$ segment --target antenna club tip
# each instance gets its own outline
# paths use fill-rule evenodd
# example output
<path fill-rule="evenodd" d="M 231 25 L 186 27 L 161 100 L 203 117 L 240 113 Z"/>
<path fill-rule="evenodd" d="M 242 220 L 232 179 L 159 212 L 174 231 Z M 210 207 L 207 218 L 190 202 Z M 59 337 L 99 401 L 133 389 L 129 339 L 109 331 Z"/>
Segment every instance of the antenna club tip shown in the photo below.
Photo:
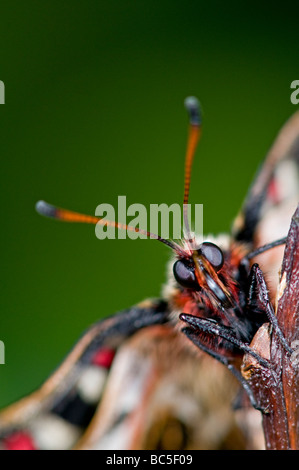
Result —
<path fill-rule="evenodd" d="M 57 213 L 57 209 L 53 206 L 42 200 L 41 200 L 37 202 L 35 206 L 36 211 L 41 215 L 48 217 L 55 217 L 56 213 Z"/>
<path fill-rule="evenodd" d="M 196 97 L 192 96 L 188 96 L 184 101 L 185 108 L 186 108 L 189 114 L 190 120 L 190 124 L 193 125 L 200 125 L 202 121 L 201 110 L 201 106 L 199 101 Z"/>

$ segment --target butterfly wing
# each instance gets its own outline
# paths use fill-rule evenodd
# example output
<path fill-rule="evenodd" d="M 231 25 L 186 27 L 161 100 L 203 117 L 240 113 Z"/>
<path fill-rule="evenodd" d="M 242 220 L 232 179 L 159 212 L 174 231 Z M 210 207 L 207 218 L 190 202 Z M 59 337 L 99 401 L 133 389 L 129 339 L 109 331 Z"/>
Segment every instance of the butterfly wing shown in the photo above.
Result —
<path fill-rule="evenodd" d="M 145 304 L 137 306 L 98 323 L 91 327 L 81 338 L 60 366 L 42 386 L 37 391 L 6 408 L 0 414 L 0 426 L 1 446 L 8 449 L 33 448 L 70 448 L 75 444 L 91 421 L 103 391 L 115 353 L 120 344 L 140 329 L 156 324 L 163 324 L 167 319 L 166 303 L 159 301 L 150 301 Z"/>
<path fill-rule="evenodd" d="M 258 227 L 261 222 L 270 211 L 279 208 L 285 204 L 293 206 L 290 220 L 296 208 L 298 199 L 299 143 L 299 112 L 293 115 L 282 128 L 271 148 L 262 166 L 253 182 L 242 209 L 234 224 L 233 231 L 235 239 L 246 242 L 250 242 L 254 241 Z M 288 223 L 288 228 L 283 232 L 286 237 L 290 223 Z"/>
<path fill-rule="evenodd" d="M 76 446 L 80 449 L 192 449 L 245 448 L 246 440 L 237 423 L 231 405 L 237 387 L 225 369 L 211 363 L 210 359 L 191 350 L 184 340 L 183 335 L 168 324 L 156 326 L 141 330 L 122 346 L 118 352 L 111 369 L 109 380 L 100 405 L 88 430 Z M 222 425 L 215 426 L 216 421 Z"/>
<path fill-rule="evenodd" d="M 292 216 L 297 206 L 299 198 L 299 113 L 297 112 L 288 120 L 279 133 L 268 153 L 250 189 L 241 211 L 235 221 L 233 227 L 233 236 L 236 241 L 247 243 L 252 250 L 287 236 Z M 258 263 L 267 277 L 268 284 L 273 298 L 278 282 L 278 272 L 281 266 L 283 256 L 284 246 L 271 249 L 252 260 Z"/>

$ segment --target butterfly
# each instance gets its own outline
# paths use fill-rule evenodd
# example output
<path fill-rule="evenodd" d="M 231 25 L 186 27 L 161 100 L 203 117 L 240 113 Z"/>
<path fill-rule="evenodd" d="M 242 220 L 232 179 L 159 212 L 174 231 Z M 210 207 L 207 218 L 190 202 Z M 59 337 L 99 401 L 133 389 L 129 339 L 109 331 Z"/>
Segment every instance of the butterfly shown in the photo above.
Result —
<path fill-rule="evenodd" d="M 189 132 L 185 161 L 184 211 L 185 235 L 180 241 L 169 240 L 141 229 L 55 207 L 41 200 L 37 205 L 37 211 L 42 215 L 68 222 L 111 225 L 119 229 L 132 230 L 157 240 L 171 249 L 167 280 L 159 299 L 149 299 L 94 324 L 84 333 L 61 364 L 39 389 L 0 412 L 0 445 L 2 449 L 237 449 L 263 448 L 263 437 L 260 422 L 260 411 L 264 411 L 256 399 L 241 372 L 242 358 L 246 352 L 263 364 L 263 359 L 249 346 L 256 333 L 269 320 L 285 348 L 289 348 L 270 307 L 274 300 L 286 237 L 292 216 L 298 204 L 299 138 L 299 113 L 293 115 L 283 127 L 255 178 L 240 212 L 233 223 L 231 234 L 208 236 L 200 240 L 191 232 L 186 208 L 188 204 L 192 165 L 202 129 L 200 106 L 196 98 L 190 97 L 185 102 L 189 115 Z M 239 410 L 235 411 L 231 405 L 236 395 Z M 260 289 L 267 301 L 261 302 Z"/>

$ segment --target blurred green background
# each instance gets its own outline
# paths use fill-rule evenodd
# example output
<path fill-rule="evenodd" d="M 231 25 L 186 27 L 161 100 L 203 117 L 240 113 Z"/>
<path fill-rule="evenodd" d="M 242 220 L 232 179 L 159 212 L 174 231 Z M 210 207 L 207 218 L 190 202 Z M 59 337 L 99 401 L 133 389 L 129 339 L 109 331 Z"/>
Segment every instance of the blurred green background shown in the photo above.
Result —
<path fill-rule="evenodd" d="M 92 214 L 99 203 L 117 204 L 117 195 L 126 195 L 128 203 L 182 203 L 184 156 L 187 132 L 187 119 L 182 100 L 190 94 L 198 96 L 203 106 L 204 120 L 203 134 L 193 171 L 190 202 L 204 204 L 204 232 L 228 231 L 256 170 L 282 124 L 298 107 L 290 103 L 290 82 L 299 78 L 298 59 L 298 14 L 293 3 L 276 4 L 255 2 L 153 1 L 51 0 L 1 1 L 0 56 L 0 79 L 5 82 L 6 104 L 0 106 L 1 204 L 1 305 L 0 338 L 6 346 L 6 364 L 0 367 L 0 407 L 31 391 L 43 381 L 62 359 L 86 327 L 101 317 L 126 308 L 149 296 L 158 296 L 166 276 L 165 264 L 169 256 L 169 249 L 153 240 L 97 240 L 92 226 L 65 224 L 39 217 L 34 210 L 35 201 L 42 199 L 64 207 Z"/>

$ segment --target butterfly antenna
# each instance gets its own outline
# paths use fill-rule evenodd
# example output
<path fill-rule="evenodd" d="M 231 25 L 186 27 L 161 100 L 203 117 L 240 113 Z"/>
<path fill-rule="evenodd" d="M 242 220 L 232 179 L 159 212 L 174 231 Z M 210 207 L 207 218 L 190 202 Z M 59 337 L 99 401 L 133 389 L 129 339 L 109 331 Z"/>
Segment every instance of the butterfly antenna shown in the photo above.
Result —
<path fill-rule="evenodd" d="M 189 131 L 185 161 L 184 193 L 183 208 L 184 225 L 186 230 L 187 239 L 191 244 L 193 240 L 191 236 L 188 218 L 188 206 L 190 187 L 192 166 L 196 149 L 198 144 L 201 133 L 201 121 L 202 123 L 201 114 L 200 104 L 196 97 L 187 97 L 184 103 L 189 115 Z"/>
<path fill-rule="evenodd" d="M 178 254 L 184 254 L 183 249 L 179 245 L 174 242 L 165 239 L 153 233 L 139 228 L 124 224 L 112 221 L 110 221 L 105 218 L 96 217 L 96 216 L 87 215 L 61 208 L 59 208 L 44 201 L 38 201 L 35 206 L 36 210 L 39 214 L 50 218 L 73 223 L 83 223 L 96 225 L 98 223 L 104 226 L 109 226 L 142 234 L 159 241 L 163 243 L 168 246 Z"/>

